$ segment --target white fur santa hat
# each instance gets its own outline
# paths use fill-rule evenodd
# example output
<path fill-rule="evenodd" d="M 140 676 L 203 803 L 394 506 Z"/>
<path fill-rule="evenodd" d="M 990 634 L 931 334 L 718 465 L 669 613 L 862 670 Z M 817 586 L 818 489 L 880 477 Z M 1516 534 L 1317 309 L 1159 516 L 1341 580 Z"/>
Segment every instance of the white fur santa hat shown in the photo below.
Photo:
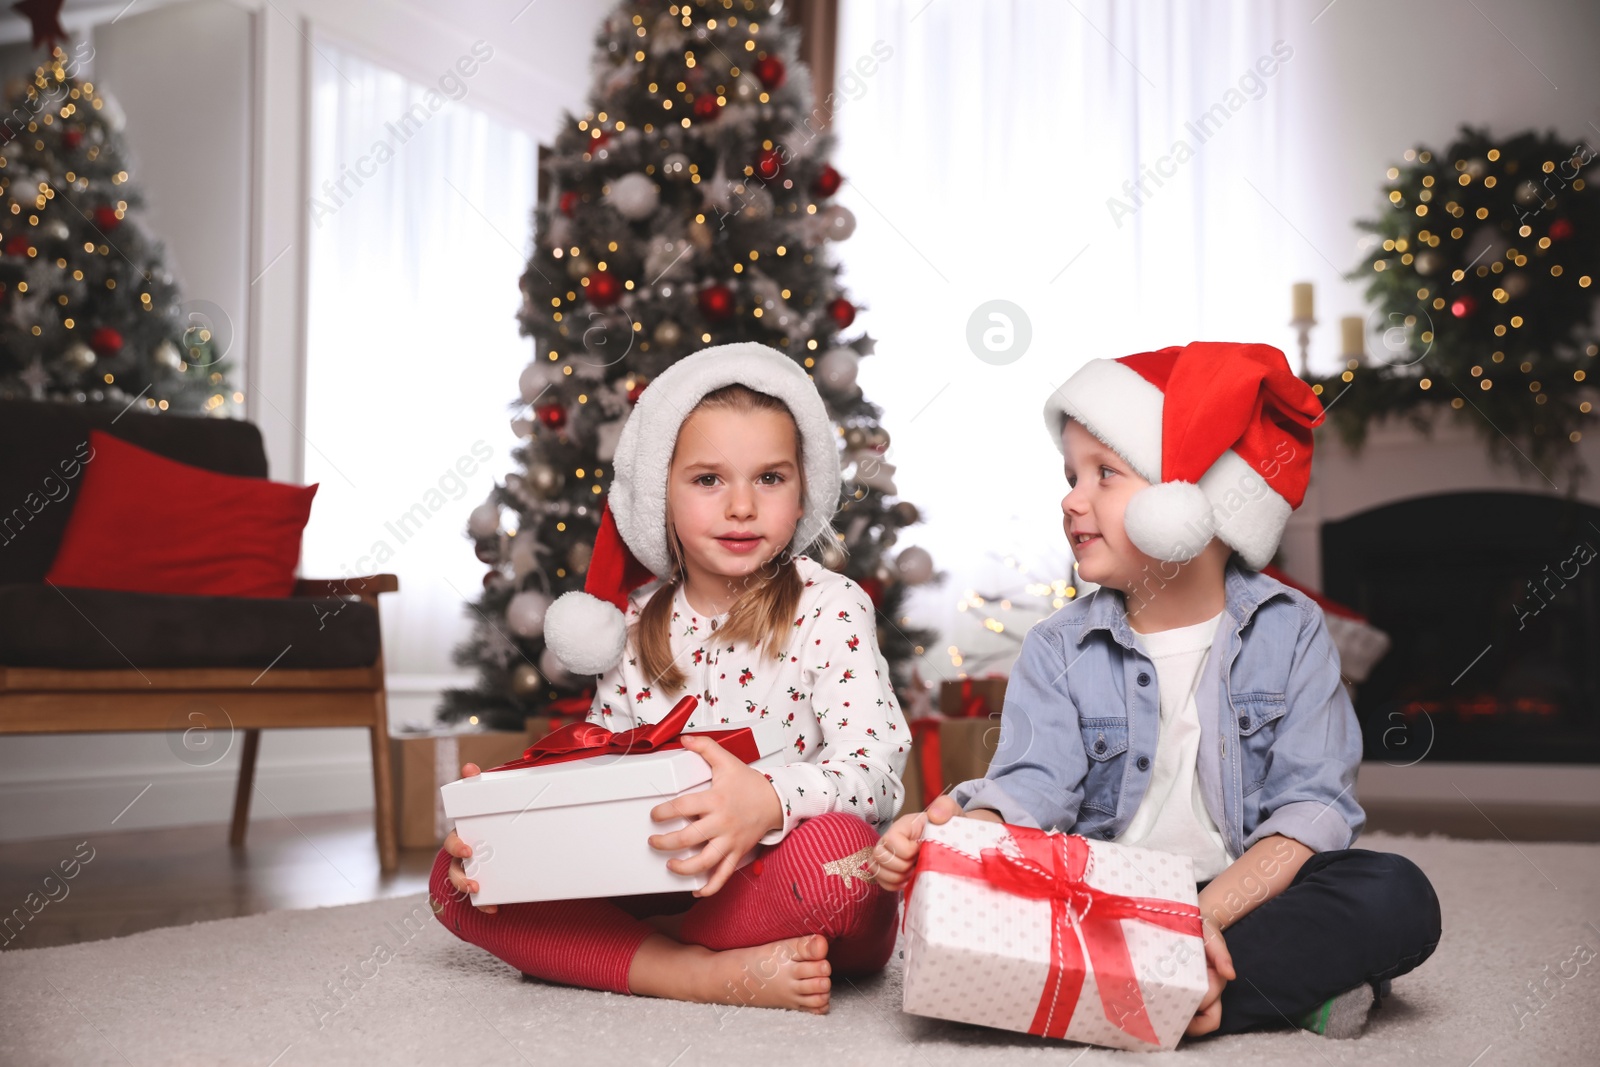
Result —
<path fill-rule="evenodd" d="M 818 392 L 804 368 L 780 352 L 760 343 L 747 342 L 710 347 L 675 363 L 647 385 L 621 431 L 612 462 L 612 480 L 583 591 L 563 594 L 547 610 L 544 627 L 545 642 L 568 669 L 580 675 L 600 675 L 620 661 L 626 645 L 626 611 L 629 594 L 655 577 L 668 581 L 674 576 L 666 526 L 668 473 L 681 425 L 705 395 L 736 383 L 783 402 L 799 428 L 805 481 L 804 511 L 788 550 L 795 555 L 829 531 L 840 498 L 841 474 L 836 434 Z"/>
<path fill-rule="evenodd" d="M 1076 420 L 1152 484 L 1129 499 L 1123 520 L 1129 538 L 1140 551 L 1159 560 L 1182 561 L 1196 557 L 1214 535 L 1236 550 L 1248 567 L 1258 570 L 1271 562 L 1290 514 L 1303 500 L 1311 471 L 1312 429 L 1323 421 L 1323 407 L 1309 385 L 1293 374 L 1281 350 L 1264 344 L 1199 342 L 1114 359 L 1095 359 L 1078 370 L 1048 399 L 1044 420 L 1059 450 L 1066 418 Z"/>

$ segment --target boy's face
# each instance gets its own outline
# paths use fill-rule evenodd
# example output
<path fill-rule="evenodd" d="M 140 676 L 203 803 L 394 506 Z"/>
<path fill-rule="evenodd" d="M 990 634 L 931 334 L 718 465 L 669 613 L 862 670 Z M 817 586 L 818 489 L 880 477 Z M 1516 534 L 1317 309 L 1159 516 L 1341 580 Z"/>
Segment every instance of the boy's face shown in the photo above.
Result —
<path fill-rule="evenodd" d="M 804 512 L 795 425 L 787 413 L 765 411 L 739 412 L 723 408 L 704 408 L 693 412 L 682 425 L 669 469 L 668 489 L 669 534 L 674 532 L 684 547 L 686 576 L 696 588 L 706 588 L 751 575 L 787 547 Z"/>
<path fill-rule="evenodd" d="M 1063 431 L 1064 468 L 1070 492 L 1062 499 L 1063 525 L 1078 564 L 1078 574 L 1083 580 L 1118 589 L 1131 589 L 1148 570 L 1160 567 L 1159 562 L 1136 549 L 1124 531 L 1124 511 L 1132 495 L 1150 484 L 1122 458 L 1073 420 L 1067 419 Z"/>

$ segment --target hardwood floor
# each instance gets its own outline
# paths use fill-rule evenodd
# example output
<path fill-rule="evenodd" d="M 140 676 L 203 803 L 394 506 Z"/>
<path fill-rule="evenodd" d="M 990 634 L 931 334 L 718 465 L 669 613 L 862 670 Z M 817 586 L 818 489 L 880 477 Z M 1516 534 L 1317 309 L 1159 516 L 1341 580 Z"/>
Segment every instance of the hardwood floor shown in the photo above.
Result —
<path fill-rule="evenodd" d="M 381 875 L 370 815 L 354 813 L 253 821 L 243 849 L 230 848 L 226 823 L 16 842 L 0 845 L 0 943 L 7 949 L 38 948 L 126 935 L 150 929 L 285 909 L 323 907 L 423 892 L 436 850 L 402 850 L 397 872 Z M 73 879 L 62 879 L 60 863 L 77 858 L 80 864 Z M 44 901 L 55 896 L 34 915 L 24 903 L 31 892 Z M 17 910 L 31 917 L 19 932 Z"/>
<path fill-rule="evenodd" d="M 14 842 L 0 846 L 0 949 L 40 948 L 127 935 L 150 929 L 285 909 L 321 907 L 424 892 L 436 850 L 402 850 L 397 872 L 382 876 L 369 816 L 357 813 L 252 822 L 246 847 L 230 849 L 226 824 Z M 1600 841 L 1600 808 L 1557 809 L 1526 805 L 1485 806 L 1368 804 L 1368 832 L 1439 833 L 1470 839 L 1530 841 Z M 60 862 L 78 859 L 75 877 L 62 879 Z M 34 914 L 25 903 L 30 896 L 48 902 Z"/>

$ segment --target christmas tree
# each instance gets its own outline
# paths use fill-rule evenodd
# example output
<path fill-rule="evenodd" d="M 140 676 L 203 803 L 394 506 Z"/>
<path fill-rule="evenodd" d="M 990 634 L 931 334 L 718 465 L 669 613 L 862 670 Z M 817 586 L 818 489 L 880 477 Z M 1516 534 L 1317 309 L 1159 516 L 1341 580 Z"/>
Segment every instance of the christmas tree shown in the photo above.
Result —
<path fill-rule="evenodd" d="M 1529 132 L 1497 140 L 1484 130 L 1465 127 L 1444 152 L 1415 147 L 1387 171 L 1384 214 L 1359 225 L 1372 236 L 1370 253 L 1351 278 L 1365 278 L 1383 343 L 1370 366 L 1356 361 L 1312 386 L 1329 406 L 1329 419 L 1352 445 L 1360 445 L 1370 420 L 1385 415 L 1404 417 L 1426 431 L 1435 412 L 1447 410 L 1472 424 L 1497 457 L 1560 464 L 1574 477 L 1580 469 L 1576 445 L 1594 415 L 1588 374 L 1594 373 L 1598 356 L 1595 277 L 1600 271 L 1600 194 L 1590 169 L 1597 153 L 1583 140 Z"/>
<path fill-rule="evenodd" d="M 535 247 L 521 281 L 520 331 L 534 340 L 534 359 L 522 374 L 514 429 L 527 441 L 513 453 L 520 465 L 469 518 L 468 531 L 487 570 L 482 596 L 468 609 L 475 628 L 454 659 L 480 672 L 474 689 L 448 691 L 440 715 L 518 729 L 526 715 L 547 709 L 586 711 L 592 679 L 569 676 L 542 643 L 543 613 L 555 596 L 581 587 L 605 498 L 609 461 L 629 409 L 653 377 L 681 358 L 709 345 L 755 340 L 787 353 L 812 373 L 836 425 L 845 477 L 835 540 L 815 552 L 822 563 L 857 579 L 879 608 L 878 639 L 898 687 L 908 684 L 912 660 L 932 638 L 900 615 L 907 587 L 933 579 L 933 560 L 921 547 L 891 552 L 901 528 L 920 520 L 916 505 L 898 498 L 880 411 L 856 386 L 858 361 L 875 350 L 869 334 L 851 331 L 858 308 L 841 289 L 827 243 L 849 237 L 855 222 L 847 208 L 830 202 L 843 180 L 826 161 L 833 144 L 814 110 L 809 74 L 796 60 L 799 31 L 782 24 L 771 0 L 718 0 L 693 4 L 625 3 L 608 14 L 598 35 L 591 97 L 584 115 L 569 116 L 541 168 L 541 203 L 535 214 Z"/>
<path fill-rule="evenodd" d="M 78 61 L 52 44 L 50 58 L 27 83 L 7 94 L 5 115 L 0 116 L 0 396 L 73 401 L 139 402 L 147 410 L 228 414 L 230 398 L 213 314 L 180 306 L 177 288 L 163 261 L 163 250 L 137 221 L 143 200 L 131 183 L 117 106 L 101 89 L 72 75 Z"/>

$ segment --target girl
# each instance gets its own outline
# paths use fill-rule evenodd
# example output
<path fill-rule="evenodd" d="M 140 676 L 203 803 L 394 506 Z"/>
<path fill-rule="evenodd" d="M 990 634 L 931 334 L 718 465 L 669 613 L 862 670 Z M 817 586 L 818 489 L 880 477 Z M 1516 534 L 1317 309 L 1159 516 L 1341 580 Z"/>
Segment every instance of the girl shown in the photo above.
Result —
<path fill-rule="evenodd" d="M 618 439 L 611 488 L 583 593 L 568 593 L 551 606 L 544 625 L 547 643 L 575 673 L 602 674 L 588 719 L 617 731 L 660 720 L 686 692 L 700 699 L 688 729 L 718 728 L 770 717 L 784 724 L 794 761 L 763 774 L 704 739 L 686 736 L 683 745 L 706 758 L 713 772 L 711 788 L 656 807 L 653 818 L 691 817 L 688 827 L 648 839 L 663 852 L 701 845 L 698 855 L 664 862 L 676 873 L 709 875 L 705 887 L 690 893 L 473 907 L 465 895 L 477 889 L 461 862 L 473 852 L 453 831 L 436 861 L 431 882 L 435 913 L 450 931 L 537 978 L 596 989 L 715 1003 L 750 1004 L 827 1012 L 832 974 L 871 973 L 884 967 L 894 942 L 895 895 L 876 886 L 866 865 L 878 838 L 874 827 L 895 817 L 910 737 L 876 644 L 874 607 L 859 586 L 797 552 L 826 533 L 840 494 L 840 471 L 834 431 L 809 376 L 792 360 L 761 344 L 745 343 L 709 348 L 670 367 L 644 391 Z M 736 870 L 740 857 L 759 845 L 758 860 Z"/>

